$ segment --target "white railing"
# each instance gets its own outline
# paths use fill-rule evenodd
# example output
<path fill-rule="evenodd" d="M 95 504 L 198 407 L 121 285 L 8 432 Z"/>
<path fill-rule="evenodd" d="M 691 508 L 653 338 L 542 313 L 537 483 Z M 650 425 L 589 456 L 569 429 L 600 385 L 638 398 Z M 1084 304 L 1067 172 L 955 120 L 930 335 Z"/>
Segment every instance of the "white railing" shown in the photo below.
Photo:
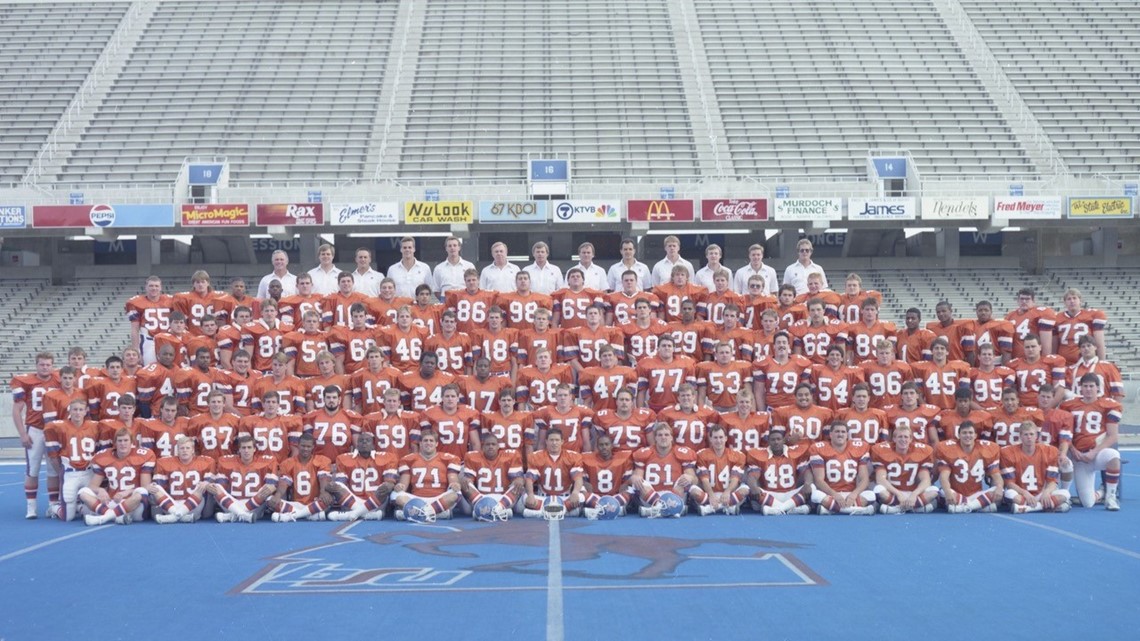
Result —
<path fill-rule="evenodd" d="M 716 178 L 726 177 L 722 161 L 712 114 L 713 108 L 710 108 L 708 93 L 705 89 L 705 74 L 700 71 L 707 68 L 707 64 L 702 65 L 698 51 L 703 51 L 703 47 L 699 49 L 693 39 L 693 28 L 689 15 L 688 0 L 682 0 L 676 4 L 681 15 L 685 36 L 689 49 L 694 79 L 708 135 L 710 150 L 714 163 Z"/>
<path fill-rule="evenodd" d="M 53 161 L 59 149 L 61 138 L 69 133 L 87 107 L 89 99 L 95 95 L 111 66 L 113 57 L 121 50 L 124 36 L 142 11 L 144 3 L 136 2 L 130 6 L 79 89 L 53 129 L 23 178 L 22 183 L 27 186 L 37 188 L 39 179 L 43 174 L 49 163 Z"/>
<path fill-rule="evenodd" d="M 394 66 L 390 67 L 394 79 L 390 85 L 391 92 L 381 139 L 377 156 L 377 164 L 373 180 L 380 181 L 389 142 L 398 95 L 401 89 L 400 85 L 402 79 L 405 56 L 408 55 L 407 46 L 413 18 L 417 9 L 414 0 L 407 0 L 406 7 L 407 12 L 403 28 L 399 30 L 401 34 L 401 40 L 398 49 L 398 55 Z M 417 51 L 410 55 L 418 55 Z M 408 92 L 413 88 L 409 87 Z"/>
<path fill-rule="evenodd" d="M 1011 81 L 960 3 L 956 0 L 945 0 L 940 3 L 946 11 L 949 18 L 953 19 L 964 42 L 960 44 L 978 68 L 979 73 L 984 73 L 991 82 L 999 97 L 1004 100 L 1012 112 L 1006 115 L 1014 117 L 1034 149 L 1044 162 L 1046 173 L 1055 176 L 1061 176 L 1069 173 L 1068 167 L 1057 151 L 1051 139 Z"/>

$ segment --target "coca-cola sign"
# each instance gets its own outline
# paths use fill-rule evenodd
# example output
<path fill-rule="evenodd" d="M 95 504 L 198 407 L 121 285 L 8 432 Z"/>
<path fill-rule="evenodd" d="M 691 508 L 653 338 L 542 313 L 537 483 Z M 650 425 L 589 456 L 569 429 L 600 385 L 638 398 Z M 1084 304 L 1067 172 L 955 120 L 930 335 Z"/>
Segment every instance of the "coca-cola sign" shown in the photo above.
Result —
<path fill-rule="evenodd" d="M 701 200 L 701 219 L 705 222 L 759 221 L 768 221 L 768 199 L 721 199 L 719 200 Z"/>

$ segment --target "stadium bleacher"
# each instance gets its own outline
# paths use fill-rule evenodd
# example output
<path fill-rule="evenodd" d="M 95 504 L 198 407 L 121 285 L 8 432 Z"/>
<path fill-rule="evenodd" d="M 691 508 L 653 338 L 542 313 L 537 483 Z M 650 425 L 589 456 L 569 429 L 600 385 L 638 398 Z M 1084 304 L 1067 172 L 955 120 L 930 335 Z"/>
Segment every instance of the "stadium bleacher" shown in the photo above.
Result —
<path fill-rule="evenodd" d="M 0 65 L 5 71 L 0 77 L 0 184 L 18 183 L 80 88 L 129 6 L 128 2 L 110 3 L 63 4 L 62 3 L 7 4 L 0 15 Z M 49 67 L 44 60 L 52 60 Z"/>
<path fill-rule="evenodd" d="M 70 183 L 136 183 L 173 182 L 186 155 L 226 155 L 233 164 L 232 179 L 337 181 L 362 178 L 398 3 L 343 1 L 330 3 L 276 2 L 270 12 L 260 3 L 161 3 L 126 65 L 57 178 Z"/>
<path fill-rule="evenodd" d="M 1016 0 L 1000 2 L 981 0 L 960 0 L 966 11 L 1008 76 L 1045 129 L 1073 173 L 1084 174 L 1135 172 L 1140 162 L 1140 83 L 1136 82 L 1140 55 L 1140 18 L 1132 5 L 1102 0 Z"/>
<path fill-rule="evenodd" d="M 416 73 L 398 172 L 400 178 L 441 178 L 452 176 L 522 179 L 524 168 L 519 160 L 529 154 L 567 154 L 573 158 L 575 175 L 582 178 L 619 178 L 625 176 L 697 176 L 697 157 L 666 0 L 637 0 L 619 3 L 591 0 L 569 4 L 528 2 L 524 0 L 427 2 Z"/>
<path fill-rule="evenodd" d="M 867 0 L 839 3 L 734 2 L 730 0 L 698 0 L 694 3 L 706 50 L 713 87 L 737 173 L 760 176 L 807 176 L 838 178 L 863 174 L 867 148 L 909 148 L 925 174 L 948 176 L 994 174 L 1022 175 L 1034 172 L 1031 163 L 929 0 L 908 3 L 905 13 L 893 5 Z"/>

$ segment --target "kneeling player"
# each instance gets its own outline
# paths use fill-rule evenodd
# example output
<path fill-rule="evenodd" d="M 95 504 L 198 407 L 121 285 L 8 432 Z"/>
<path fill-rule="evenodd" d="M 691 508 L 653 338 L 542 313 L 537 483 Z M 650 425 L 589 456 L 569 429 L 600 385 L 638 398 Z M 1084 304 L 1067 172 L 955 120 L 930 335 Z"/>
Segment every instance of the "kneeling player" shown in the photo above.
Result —
<path fill-rule="evenodd" d="M 687 512 L 687 503 L 685 499 L 693 488 L 697 488 L 696 455 L 689 447 L 675 445 L 672 426 L 664 422 L 659 422 L 653 427 L 652 445 L 641 448 L 633 454 L 634 471 L 631 477 L 631 485 L 639 494 L 640 505 L 639 514 L 644 517 L 654 518 L 662 516 L 680 517 Z"/>
<path fill-rule="evenodd" d="M 751 508 L 765 515 L 806 514 L 810 511 L 809 499 L 810 479 L 807 444 L 802 442 L 793 448 L 786 445 L 786 427 L 774 424 L 768 431 L 768 447 L 747 450 L 746 455 L 747 482 L 750 489 Z"/>
<path fill-rule="evenodd" d="M 1100 382 L 1096 374 L 1088 373 L 1079 378 L 1079 397 L 1065 402 L 1061 409 L 1071 412 L 1074 419 L 1072 444 L 1062 440 L 1060 446 L 1062 456 L 1072 460 L 1074 482 L 1082 507 L 1092 507 L 1096 502 L 1098 493 L 1095 487 L 1096 472 L 1103 471 L 1105 483 L 1104 503 L 1106 510 L 1115 511 L 1120 509 L 1117 493 L 1121 467 L 1119 451 L 1115 447 L 1117 443 L 1122 410 L 1121 404 L 1108 396 L 1098 397 Z"/>
<path fill-rule="evenodd" d="M 84 399 L 78 398 L 70 401 L 67 407 L 67 419 L 47 423 L 43 433 L 50 464 L 61 480 L 61 504 L 53 504 L 53 509 L 48 515 L 68 521 L 73 520 L 80 514 L 81 506 L 86 513 L 86 506 L 79 502 L 79 493 L 82 488 L 89 486 L 94 474 L 91 468 L 91 462 L 95 455 L 98 443 L 99 423 L 87 419 L 88 408 Z"/>
<path fill-rule="evenodd" d="M 214 480 L 207 489 L 222 510 L 215 513 L 215 519 L 220 523 L 239 521 L 251 524 L 264 513 L 267 499 L 274 494 L 278 482 L 277 471 L 277 459 L 269 454 L 258 454 L 254 438 L 246 433 L 236 439 L 238 454 L 223 457 L 217 464 Z"/>
<path fill-rule="evenodd" d="M 438 435 L 433 431 L 428 430 L 420 434 L 419 450 L 402 458 L 399 467 L 399 480 L 394 488 L 392 498 L 399 509 L 396 513 L 397 519 L 421 522 L 431 522 L 438 518 L 451 518 L 452 510 L 458 500 L 460 489 L 459 476 L 463 463 L 452 454 L 438 451 Z"/>
<path fill-rule="evenodd" d="M 818 506 L 818 513 L 822 515 L 836 514 L 871 515 L 875 510 L 875 495 L 870 489 L 869 448 L 863 441 L 849 438 L 849 427 L 846 422 L 836 421 L 828 429 L 828 441 L 814 443 L 811 448 L 810 463 L 814 486 L 811 496 L 812 502 Z"/>
<path fill-rule="evenodd" d="M 584 484 L 586 499 L 583 504 L 583 514 L 590 520 L 611 516 L 616 517 L 624 514 L 631 497 L 635 492 L 629 482 L 633 472 L 632 455 L 629 451 L 614 452 L 613 434 L 603 429 L 599 429 L 595 431 L 594 444 L 595 451 L 582 455 L 582 463 L 585 475 Z M 624 390 L 617 395 L 619 399 L 629 395 L 628 390 Z M 610 510 L 612 514 L 607 513 L 607 503 Z"/>
<path fill-rule="evenodd" d="M 500 448 L 498 436 L 491 430 L 484 430 L 478 451 L 469 452 L 465 458 L 463 470 L 460 480 L 462 495 L 476 520 L 509 520 L 513 513 L 513 508 L 525 491 L 524 472 L 520 455 L 517 450 Z"/>
<path fill-rule="evenodd" d="M 1038 442 L 1039 429 L 1033 422 L 1025 421 L 1014 427 L 1020 438 L 1020 443 L 1008 445 L 1001 449 L 1000 458 L 1005 490 L 1004 495 L 1014 513 L 1045 511 L 1066 512 L 1071 508 L 1069 491 L 1058 488 L 1060 454 L 1054 446 Z"/>
<path fill-rule="evenodd" d="M 216 467 L 214 458 L 195 455 L 195 443 L 193 438 L 183 435 L 176 438 L 175 456 L 162 458 L 157 461 L 152 482 L 148 487 L 154 511 L 154 521 L 159 524 L 170 524 L 180 522 L 194 522 L 200 518 L 205 504 L 204 496 Z"/>
<path fill-rule="evenodd" d="M 578 452 L 564 449 L 562 430 L 556 426 L 546 430 L 545 439 L 545 449 L 529 454 L 525 479 L 526 495 L 524 505 L 523 516 L 530 518 L 543 516 L 544 506 L 549 503 L 560 503 L 565 509 L 565 516 L 577 516 L 579 507 L 583 498 L 584 487 L 582 457 Z"/>
<path fill-rule="evenodd" d="M 743 482 L 745 472 L 746 458 L 743 452 L 727 448 L 727 435 L 725 427 L 721 425 L 713 425 L 709 429 L 707 438 L 710 446 L 697 452 L 696 461 L 696 469 L 699 485 L 690 491 L 690 497 L 702 516 L 720 512 L 727 514 L 737 514 L 741 504 L 747 500 L 749 492 L 747 484 Z"/>
<path fill-rule="evenodd" d="M 284 461 L 279 467 L 279 480 L 275 495 L 268 501 L 274 512 L 270 518 L 275 522 L 293 522 L 300 520 L 325 521 L 325 511 L 332 502 L 332 495 L 327 489 L 332 479 L 332 461 L 326 456 L 315 454 L 316 438 L 312 433 L 307 432 L 300 435 L 297 445 L 297 454 Z"/>
<path fill-rule="evenodd" d="M 914 441 L 910 426 L 905 423 L 899 423 L 894 428 L 890 441 L 878 443 L 871 449 L 871 459 L 875 470 L 876 484 L 874 491 L 880 502 L 880 512 L 886 514 L 900 514 L 904 512 L 932 512 L 939 490 L 932 485 L 931 472 L 934 466 L 933 450 L 927 443 Z"/>
<path fill-rule="evenodd" d="M 91 461 L 92 478 L 88 486 L 79 490 L 79 498 L 93 514 L 86 514 L 85 519 L 86 525 L 103 525 L 113 521 L 119 524 L 125 524 L 142 519 L 148 492 L 145 488 L 150 485 L 155 465 L 155 455 L 149 450 L 135 447 L 130 429 L 120 428 L 115 434 L 113 448 L 99 453 Z"/>
<path fill-rule="evenodd" d="M 941 441 L 934 450 L 938 468 L 942 496 L 948 513 L 994 512 L 1003 494 L 1003 481 L 999 465 L 1000 447 L 991 441 L 976 439 L 977 431 L 975 424 L 968 419 L 958 425 L 956 438 Z M 990 488 L 986 489 L 983 484 L 988 477 L 990 481 Z"/>
<path fill-rule="evenodd" d="M 399 460 L 390 452 L 375 451 L 375 437 L 372 431 L 363 431 L 357 437 L 355 451 L 337 456 L 335 482 L 327 484 L 328 491 L 336 497 L 343 509 L 329 513 L 328 518 L 335 521 L 370 520 L 381 520 L 385 513 L 388 502 L 399 476 Z"/>

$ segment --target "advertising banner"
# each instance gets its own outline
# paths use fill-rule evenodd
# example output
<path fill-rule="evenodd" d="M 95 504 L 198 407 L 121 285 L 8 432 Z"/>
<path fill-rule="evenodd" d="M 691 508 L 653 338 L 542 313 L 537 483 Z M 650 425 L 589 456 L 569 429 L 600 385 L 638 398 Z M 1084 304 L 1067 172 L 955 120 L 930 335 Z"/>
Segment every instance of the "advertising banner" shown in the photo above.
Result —
<path fill-rule="evenodd" d="M 1058 219 L 1062 217 L 1063 204 L 1061 197 L 1038 197 L 1013 196 L 1009 197 L 995 197 L 993 216 L 1008 219 Z"/>
<path fill-rule="evenodd" d="M 964 198 L 944 197 L 922 197 L 921 202 L 921 219 L 945 220 L 950 219 L 965 219 L 976 220 L 989 219 L 990 215 L 987 197 Z"/>
<path fill-rule="evenodd" d="M 320 203 L 289 203 L 285 204 L 257 204 L 257 226 L 318 226 L 324 224 L 324 205 Z"/>
<path fill-rule="evenodd" d="M 617 202 L 595 201 L 554 201 L 553 205 L 554 217 L 554 223 L 594 223 L 621 222 L 621 211 L 620 206 Z"/>
<path fill-rule="evenodd" d="M 842 219 L 842 208 L 843 202 L 841 198 L 776 198 L 773 219 L 777 221 L 828 221 Z"/>
<path fill-rule="evenodd" d="M 1130 218 L 1134 216 L 1132 197 L 1069 197 L 1068 218 Z"/>
<path fill-rule="evenodd" d="M 127 204 L 112 205 L 104 204 L 95 205 L 71 205 L 49 206 L 38 205 L 33 207 L 33 228 L 57 228 L 114 227 L 118 228 L 145 227 L 174 227 L 174 204 L 155 204 L 149 205 Z"/>
<path fill-rule="evenodd" d="M 917 216 L 917 206 L 916 199 L 912 197 L 885 197 L 876 199 L 853 198 L 848 199 L 848 220 L 915 220 Z"/>
<path fill-rule="evenodd" d="M 181 208 L 181 227 L 239 227 L 250 226 L 250 211 L 247 204 L 183 204 Z"/>
<path fill-rule="evenodd" d="M 10 206 L 0 205 L 0 228 L 25 228 L 27 223 L 26 216 L 26 208 L 23 206 Z"/>
<path fill-rule="evenodd" d="M 627 220 L 631 222 L 693 222 L 695 218 L 695 208 L 692 200 L 660 199 L 656 200 L 627 200 Z"/>
<path fill-rule="evenodd" d="M 701 221 L 706 222 L 767 221 L 769 216 L 767 199 L 754 198 L 752 199 L 722 199 L 714 200 L 710 199 L 701 201 Z"/>
<path fill-rule="evenodd" d="M 404 203 L 404 223 L 409 224 L 469 224 L 473 222 L 473 201 L 409 201 Z"/>
<path fill-rule="evenodd" d="M 544 201 L 480 201 L 479 205 L 478 222 L 483 223 L 545 223 L 548 219 L 548 203 Z"/>
<path fill-rule="evenodd" d="M 395 202 L 363 202 L 331 205 L 329 212 L 330 224 L 335 226 L 346 225 L 392 225 L 398 223 L 398 214 L 399 204 Z"/>

